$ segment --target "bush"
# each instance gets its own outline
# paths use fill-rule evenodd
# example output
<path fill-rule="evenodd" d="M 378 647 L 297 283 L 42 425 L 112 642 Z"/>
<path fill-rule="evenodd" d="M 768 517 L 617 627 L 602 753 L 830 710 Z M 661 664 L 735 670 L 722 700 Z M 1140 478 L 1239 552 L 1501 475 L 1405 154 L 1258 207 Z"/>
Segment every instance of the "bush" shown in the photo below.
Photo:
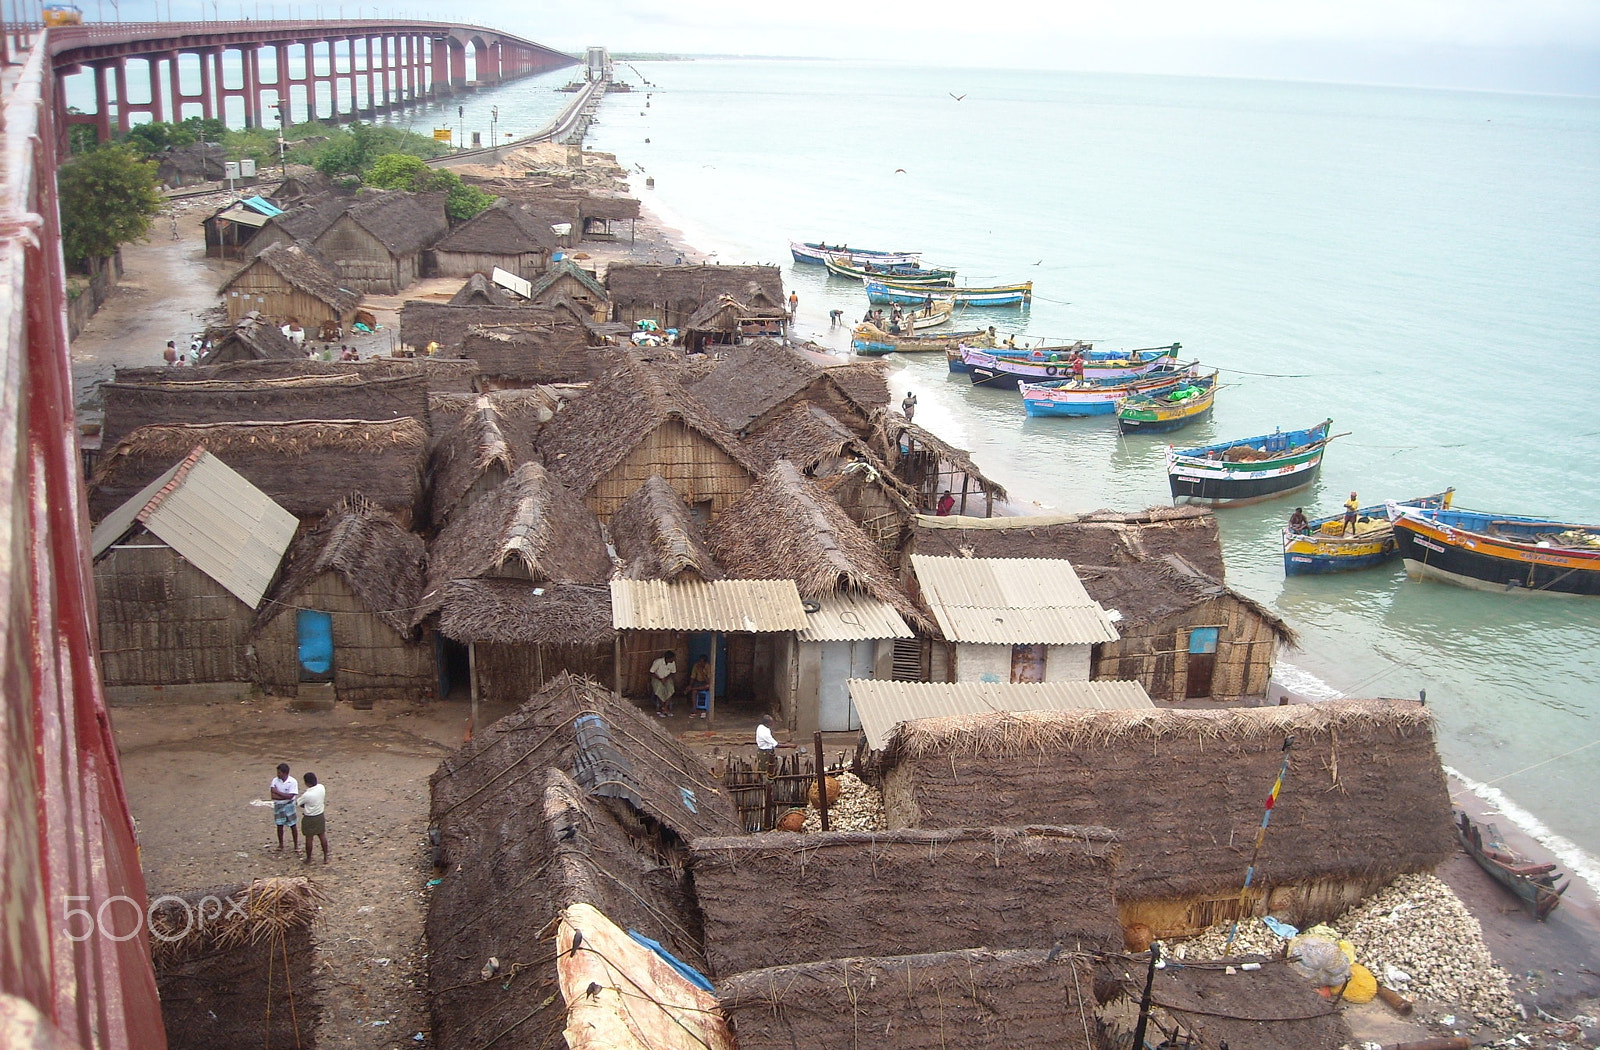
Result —
<path fill-rule="evenodd" d="M 90 258 L 110 256 L 121 244 L 140 239 L 148 233 L 152 219 L 163 211 L 166 202 L 157 189 L 156 164 L 143 159 L 133 146 L 124 144 L 97 149 L 67 161 L 57 172 L 64 255 L 69 265 L 80 266 Z"/>
<path fill-rule="evenodd" d="M 379 188 L 407 190 L 414 192 L 446 192 L 446 213 L 454 222 L 470 219 L 494 203 L 495 197 L 478 188 L 464 184 L 457 174 L 446 169 L 430 169 L 422 159 L 412 155 L 390 153 L 375 158 L 364 176 L 365 184 Z"/>

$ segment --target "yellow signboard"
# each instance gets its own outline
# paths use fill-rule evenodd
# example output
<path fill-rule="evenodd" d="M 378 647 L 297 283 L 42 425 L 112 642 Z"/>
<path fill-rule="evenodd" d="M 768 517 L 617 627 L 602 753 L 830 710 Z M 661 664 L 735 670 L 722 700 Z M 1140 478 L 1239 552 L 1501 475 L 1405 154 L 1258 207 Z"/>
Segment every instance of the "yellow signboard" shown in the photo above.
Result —
<path fill-rule="evenodd" d="M 451 142 L 453 138 L 452 128 L 435 128 L 433 132 L 433 137 L 436 141 Z"/>

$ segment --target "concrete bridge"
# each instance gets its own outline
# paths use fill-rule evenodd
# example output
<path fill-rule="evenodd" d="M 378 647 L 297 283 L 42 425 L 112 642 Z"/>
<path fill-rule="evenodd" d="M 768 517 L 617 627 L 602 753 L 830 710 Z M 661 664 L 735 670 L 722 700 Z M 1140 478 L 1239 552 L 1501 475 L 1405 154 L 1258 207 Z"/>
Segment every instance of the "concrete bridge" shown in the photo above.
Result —
<path fill-rule="evenodd" d="M 58 153 L 65 155 L 69 124 L 93 124 L 101 141 L 130 128 L 135 114 L 148 114 L 152 120 L 180 120 L 192 116 L 238 120 L 248 127 L 275 125 L 280 100 L 285 125 L 330 112 L 335 117 L 373 115 L 401 106 L 579 63 L 577 58 L 529 40 L 490 28 L 441 22 L 357 20 L 98 23 L 51 29 L 45 42 L 54 78 Z M 60 79 L 82 71 L 93 72 L 95 112 L 69 115 Z M 178 68 L 186 54 L 198 58 L 199 91 L 184 93 Z M 130 75 L 129 60 L 145 65 Z"/>

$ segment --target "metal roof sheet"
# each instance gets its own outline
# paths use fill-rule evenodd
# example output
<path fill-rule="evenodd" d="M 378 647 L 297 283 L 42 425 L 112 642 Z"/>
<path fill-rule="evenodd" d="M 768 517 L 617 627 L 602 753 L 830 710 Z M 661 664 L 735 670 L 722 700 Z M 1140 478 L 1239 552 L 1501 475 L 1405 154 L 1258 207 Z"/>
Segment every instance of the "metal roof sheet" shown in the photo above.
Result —
<path fill-rule="evenodd" d="M 847 683 L 870 747 L 884 749 L 900 723 L 917 719 L 994 712 L 1112 710 L 1154 709 L 1153 704 L 1139 681 L 1077 681 L 1022 684 L 971 682 L 945 683 L 922 683 L 853 679 Z"/>
<path fill-rule="evenodd" d="M 246 207 L 242 204 L 237 204 L 219 213 L 218 218 L 257 228 L 264 226 L 269 220 L 271 216 L 259 212 Z"/>
<path fill-rule="evenodd" d="M 615 579 L 611 581 L 613 625 L 616 630 L 673 630 L 766 633 L 806 630 L 809 621 L 793 580 L 731 580 L 670 582 L 659 580 Z"/>
<path fill-rule="evenodd" d="M 98 557 L 138 522 L 252 609 L 259 606 L 298 527 L 298 519 L 221 461 L 204 450 L 192 453 L 104 519 L 92 536 L 93 553 Z"/>
<path fill-rule="evenodd" d="M 1089 596 L 1069 562 L 1063 559 L 977 559 L 912 555 L 912 562 L 919 586 L 946 640 L 986 644 L 1091 644 L 1113 641 L 1119 637 L 1107 612 Z"/>
<path fill-rule="evenodd" d="M 797 635 L 802 641 L 849 641 L 914 637 L 914 633 L 892 606 L 866 596 L 851 594 L 828 596 L 820 600 L 818 611 L 808 614 L 808 627 Z"/>

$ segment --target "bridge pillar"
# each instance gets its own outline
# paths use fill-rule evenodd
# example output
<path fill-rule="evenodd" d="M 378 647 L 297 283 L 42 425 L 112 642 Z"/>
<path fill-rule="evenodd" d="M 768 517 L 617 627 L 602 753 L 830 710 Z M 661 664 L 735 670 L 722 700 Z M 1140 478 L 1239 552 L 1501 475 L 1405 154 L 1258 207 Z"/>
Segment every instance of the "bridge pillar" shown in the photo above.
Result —
<path fill-rule="evenodd" d="M 374 37 L 369 35 L 363 38 L 366 71 L 367 105 L 367 111 L 369 115 L 375 116 L 378 111 L 379 101 L 376 94 L 376 86 L 374 62 Z"/>
<path fill-rule="evenodd" d="M 215 113 L 212 98 L 210 48 L 202 48 L 196 52 L 200 69 L 200 97 L 202 108 L 202 115 L 204 119 L 214 119 Z"/>
<path fill-rule="evenodd" d="M 241 51 L 245 109 L 244 118 L 246 127 L 252 128 L 261 127 L 261 122 L 260 47 L 247 44 Z"/>
<path fill-rule="evenodd" d="M 114 67 L 117 102 L 117 125 L 119 134 L 126 134 L 130 127 L 127 100 L 127 90 L 126 59 L 117 59 Z"/>
<path fill-rule="evenodd" d="M 279 109 L 281 124 L 284 128 L 293 123 L 290 89 L 291 80 L 289 75 L 288 54 L 289 42 L 274 44 L 275 61 L 276 91 L 278 98 L 283 104 Z"/>
<path fill-rule="evenodd" d="M 106 62 L 93 63 L 96 103 L 96 113 L 95 117 L 97 140 L 105 143 L 111 139 L 110 106 L 109 98 L 110 90 L 107 73 L 110 63 Z"/>
<path fill-rule="evenodd" d="M 452 92 L 465 87 L 467 83 L 466 68 L 466 48 L 464 44 L 448 36 L 445 40 L 445 46 L 449 61 L 449 87 Z"/>

